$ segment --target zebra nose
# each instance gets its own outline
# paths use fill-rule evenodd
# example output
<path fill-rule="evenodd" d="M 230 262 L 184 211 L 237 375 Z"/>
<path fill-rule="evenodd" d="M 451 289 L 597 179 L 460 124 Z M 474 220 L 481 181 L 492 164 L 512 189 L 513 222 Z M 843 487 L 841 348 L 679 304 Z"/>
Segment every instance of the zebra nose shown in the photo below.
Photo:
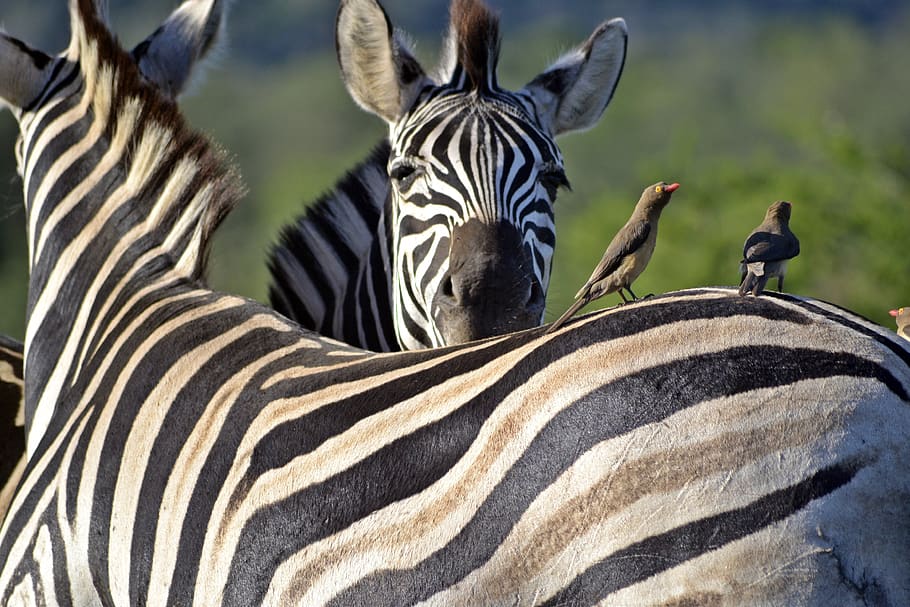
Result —
<path fill-rule="evenodd" d="M 465 277 L 457 275 L 453 278 L 452 273 L 447 273 L 440 286 L 439 299 L 450 306 L 469 306 L 477 303 L 478 295 L 471 290 L 472 280 L 464 280 Z M 536 276 L 530 276 L 525 290 L 526 294 L 524 304 L 525 308 L 531 310 L 542 310 L 545 306 L 545 293 Z M 516 294 L 520 294 L 522 289 L 516 289 Z"/>
<path fill-rule="evenodd" d="M 536 326 L 541 323 L 545 302 L 545 293 L 532 269 L 530 257 L 516 228 L 510 224 L 484 224 L 476 220 L 471 220 L 453 231 L 449 262 L 449 270 L 442 278 L 434 298 L 434 320 L 446 344 L 458 343 Z"/>
<path fill-rule="evenodd" d="M 542 313 L 545 307 L 545 294 L 540 283 L 535 276 L 531 281 L 526 304 L 527 309 L 535 310 L 539 309 Z"/>

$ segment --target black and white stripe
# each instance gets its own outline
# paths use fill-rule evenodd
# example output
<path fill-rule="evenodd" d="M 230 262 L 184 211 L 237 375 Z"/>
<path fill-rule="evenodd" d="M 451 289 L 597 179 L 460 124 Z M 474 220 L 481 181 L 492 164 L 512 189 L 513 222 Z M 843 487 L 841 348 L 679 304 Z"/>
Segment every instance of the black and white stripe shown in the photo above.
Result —
<path fill-rule="evenodd" d="M 236 181 L 204 140 L 189 133 L 172 105 L 136 76 L 136 70 L 84 0 L 74 7 L 80 85 L 61 103 L 78 107 L 83 95 L 109 91 L 118 124 L 135 99 L 130 151 L 110 171 L 131 177 L 143 162 L 155 169 L 130 196 L 112 196 L 130 178 L 85 182 L 118 128 L 103 129 L 97 144 L 72 159 L 88 189 L 64 229 L 48 230 L 33 267 L 30 302 L 52 282 L 67 284 L 66 296 L 50 302 L 55 314 L 30 317 L 25 396 L 46 375 L 57 373 L 67 381 L 51 401 L 53 412 L 37 441 L 0 533 L 0 603 L 5 605 L 334 604 L 338 605 L 693 604 L 732 602 L 817 605 L 910 602 L 910 473 L 910 348 L 889 331 L 827 304 L 784 296 L 741 298 L 730 288 L 681 292 L 576 319 L 550 335 L 536 329 L 449 348 L 392 354 L 371 354 L 312 334 L 254 302 L 208 290 L 197 281 L 210 231 L 235 199 Z M 25 170 L 41 185 L 102 114 L 93 110 L 48 142 L 42 155 L 25 155 Z M 72 341 L 79 355 L 32 367 L 31 355 Z M 39 206 L 39 228 L 64 199 L 49 196 Z M 110 88 L 91 83 L 112 66 Z M 56 118 L 36 118 L 36 128 L 47 133 Z M 104 291 L 95 291 L 96 276 L 107 266 Z M 80 264 L 67 263 L 69 247 L 78 248 Z"/>
<path fill-rule="evenodd" d="M 458 343 L 541 324 L 556 238 L 552 206 L 559 187 L 567 184 L 556 135 L 595 124 L 603 112 L 620 77 L 625 54 L 626 30 L 621 18 L 603 24 L 579 50 L 570 53 L 518 92 L 505 91 L 495 82 L 499 46 L 497 18 L 477 0 L 455 0 L 439 77 L 428 77 L 401 41 L 389 32 L 385 13 L 373 0 L 343 1 L 338 20 L 338 52 L 346 85 L 357 102 L 390 123 L 390 138 L 287 231 L 271 256 L 271 300 L 275 308 L 307 328 L 370 350 L 414 349 Z"/>

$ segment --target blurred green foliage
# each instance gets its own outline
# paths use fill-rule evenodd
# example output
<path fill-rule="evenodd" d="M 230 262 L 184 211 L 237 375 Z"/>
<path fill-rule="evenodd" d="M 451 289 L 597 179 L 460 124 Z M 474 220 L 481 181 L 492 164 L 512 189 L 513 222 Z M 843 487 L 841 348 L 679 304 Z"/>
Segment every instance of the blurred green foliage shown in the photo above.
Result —
<path fill-rule="evenodd" d="M 794 203 L 791 227 L 801 240 L 802 254 L 790 266 L 786 291 L 835 302 L 891 327 L 888 308 L 910 304 L 910 204 L 910 80 L 908 76 L 910 11 L 901 3 L 888 19 L 871 22 L 840 13 L 809 9 L 796 15 L 714 3 L 674 4 L 655 2 L 648 6 L 665 8 L 658 19 L 649 19 L 638 6 L 627 15 L 620 4 L 586 10 L 596 14 L 582 30 L 575 19 L 542 18 L 511 27 L 505 10 L 500 81 L 511 88 L 520 87 L 568 47 L 584 39 L 598 20 L 615 15 L 628 16 L 631 33 L 625 73 L 602 122 L 588 133 L 569 135 L 560 140 L 573 190 L 561 194 L 556 206 L 558 245 L 548 304 L 548 320 L 558 315 L 590 273 L 613 234 L 625 222 L 643 187 L 662 179 L 683 184 L 662 216 L 657 249 L 649 267 L 633 288 L 640 295 L 697 286 L 736 284 L 743 241 L 772 201 L 786 198 Z M 183 105 L 191 123 L 211 135 L 242 169 L 250 194 L 220 230 L 211 259 L 210 282 L 215 288 L 264 301 L 267 287 L 266 255 L 279 230 L 371 149 L 387 132 L 384 123 L 358 109 L 343 90 L 330 42 L 307 54 L 271 52 L 267 63 L 229 50 Z M 26 297 L 24 222 L 12 151 L 16 125 L 7 112 L 0 116 L 0 332 L 22 338 Z M 437 37 L 420 38 L 419 57 L 432 57 L 438 45 Z M 330 27 L 332 10 L 299 10 Z M 615 305 L 620 297 L 612 295 L 588 307 Z M 259 16 L 263 24 L 273 23 L 275 14 Z M 237 27 L 249 32 L 251 19 Z M 278 44 L 262 31 L 266 43 Z"/>

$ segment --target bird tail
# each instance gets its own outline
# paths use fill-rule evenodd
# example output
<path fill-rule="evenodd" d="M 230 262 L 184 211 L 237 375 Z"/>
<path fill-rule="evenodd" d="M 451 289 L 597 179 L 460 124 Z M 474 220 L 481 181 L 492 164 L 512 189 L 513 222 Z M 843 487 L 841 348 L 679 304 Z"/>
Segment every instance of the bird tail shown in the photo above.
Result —
<path fill-rule="evenodd" d="M 739 289 L 739 295 L 743 296 L 751 290 L 754 277 L 752 273 L 748 272 L 742 277 Z"/>
<path fill-rule="evenodd" d="M 743 296 L 748 293 L 751 292 L 753 296 L 757 296 L 761 295 L 768 281 L 768 274 L 763 274 L 757 277 L 752 271 L 748 272 L 739 289 L 739 295 Z"/>
<path fill-rule="evenodd" d="M 583 298 L 579 299 L 576 299 L 566 312 L 559 317 L 555 322 L 550 325 L 545 333 L 547 334 L 555 331 L 561 326 L 588 302 L 588 298 Z"/>

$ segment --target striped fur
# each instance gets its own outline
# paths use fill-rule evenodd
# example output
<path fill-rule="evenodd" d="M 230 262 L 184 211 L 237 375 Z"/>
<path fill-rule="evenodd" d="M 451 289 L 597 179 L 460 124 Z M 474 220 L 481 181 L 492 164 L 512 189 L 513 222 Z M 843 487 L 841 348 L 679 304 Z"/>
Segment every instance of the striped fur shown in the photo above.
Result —
<path fill-rule="evenodd" d="M 389 145 L 384 141 L 360 164 L 343 177 L 333 189 L 308 208 L 306 214 L 282 230 L 279 244 L 272 249 L 268 261 L 271 277 L 269 300 L 274 308 L 303 327 L 365 349 L 386 352 L 399 350 L 392 313 L 389 227 L 385 219 L 389 217 L 390 185 L 386 169 L 389 157 Z"/>
<path fill-rule="evenodd" d="M 583 317 L 549 335 L 537 329 L 455 347 L 393 354 L 368 353 L 310 333 L 254 302 L 208 290 L 198 282 L 207 235 L 237 193 L 236 181 L 205 142 L 188 132 L 176 112 L 137 78 L 85 0 L 74 14 L 80 84 L 51 99 L 63 108 L 80 107 L 84 96 L 114 90 L 111 108 L 137 107 L 130 141 L 166 140 L 147 156 L 142 144 L 118 160 L 118 175 L 135 175 L 139 164 L 157 168 L 155 184 L 122 198 L 103 178 L 74 206 L 67 228 L 47 232 L 47 220 L 66 197 L 36 199 L 28 190 L 54 176 L 58 158 L 76 148 L 99 116 L 121 115 L 91 111 L 39 148 L 30 142 L 61 119 L 38 108 L 25 114 L 25 164 L 28 218 L 38 226 L 29 302 L 39 301 L 48 283 L 68 286 L 50 305 L 62 322 L 30 315 L 25 396 L 45 373 L 67 379 L 50 401 L 54 409 L 0 531 L 0 605 L 429 604 L 435 605 L 758 604 L 910 604 L 910 348 L 890 332 L 827 304 L 788 297 L 739 298 L 732 289 L 694 289 Z M 119 130 L 112 128 L 72 160 L 75 166 L 95 166 Z M 72 342 L 80 344 L 76 356 L 58 356 L 54 368 L 32 365 L 32 353 Z M 109 90 L 90 84 L 114 65 Z M 72 247 L 80 247 L 79 264 L 68 262 Z"/>
<path fill-rule="evenodd" d="M 344 0 L 339 11 L 337 49 L 345 83 L 356 102 L 390 123 L 390 138 L 282 236 L 271 255 L 270 301 L 278 310 L 307 328 L 360 347 L 384 351 L 448 345 L 541 324 L 555 243 L 552 206 L 558 187 L 568 185 L 555 136 L 595 124 L 611 99 L 625 58 L 626 28 L 621 18 L 603 23 L 579 49 L 568 54 L 516 93 L 497 86 L 496 74 L 499 47 L 498 20 L 480 0 L 454 0 L 449 31 L 437 76 L 427 75 L 399 37 L 391 33 L 387 16 L 375 0 Z"/>

